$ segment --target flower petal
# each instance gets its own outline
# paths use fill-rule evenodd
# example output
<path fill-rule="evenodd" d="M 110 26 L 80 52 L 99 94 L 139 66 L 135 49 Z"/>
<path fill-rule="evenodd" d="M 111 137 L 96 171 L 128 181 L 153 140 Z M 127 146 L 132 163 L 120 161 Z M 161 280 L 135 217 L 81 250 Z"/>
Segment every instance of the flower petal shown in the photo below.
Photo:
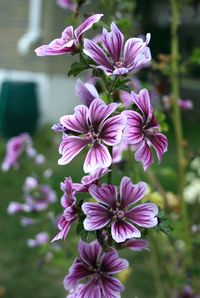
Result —
<path fill-rule="evenodd" d="M 114 208 L 116 207 L 117 197 L 117 187 L 113 185 L 102 184 L 101 188 L 97 185 L 94 184 L 90 186 L 88 192 L 89 190 L 90 195 L 94 198 L 99 202 L 109 207 Z"/>
<path fill-rule="evenodd" d="M 102 277 L 102 287 L 103 297 L 110 298 L 119 298 L 121 297 L 120 292 L 124 291 L 125 288 L 124 287 L 118 279 L 113 277 L 105 276 L 107 277 Z"/>
<path fill-rule="evenodd" d="M 138 53 L 134 61 L 133 61 L 132 65 L 129 65 L 128 70 L 130 72 L 134 71 L 135 72 L 139 70 L 143 67 L 148 67 L 150 65 L 151 59 L 151 53 L 149 47 L 145 47 L 147 48 L 143 48 L 140 53 Z"/>
<path fill-rule="evenodd" d="M 84 164 L 84 166 L 83 168 L 85 173 L 87 173 L 95 170 L 99 168 L 106 168 L 110 166 L 112 161 L 111 156 L 108 150 L 104 145 L 97 143 L 95 143 L 90 149 L 88 153 L 87 154 Z"/>
<path fill-rule="evenodd" d="M 74 41 L 73 27 L 72 26 L 68 26 L 62 33 L 62 36 L 59 38 L 55 39 L 47 45 L 43 45 L 39 47 L 36 49 L 35 50 L 37 56 L 43 56 L 56 55 L 60 55 L 73 52 L 76 48 L 76 45 Z"/>
<path fill-rule="evenodd" d="M 137 106 L 143 114 L 144 116 L 144 122 L 149 122 L 151 120 L 153 113 L 153 109 L 151 105 L 149 94 L 148 90 L 146 89 L 142 89 L 139 93 L 139 94 L 134 93 L 136 92 L 131 92 L 131 98 L 132 100 Z"/>
<path fill-rule="evenodd" d="M 113 75 L 122 75 L 122 76 L 128 73 L 129 71 L 129 69 L 124 67 L 119 67 L 121 68 L 117 68 L 113 71 Z"/>
<path fill-rule="evenodd" d="M 100 46 L 99 46 L 94 42 L 88 39 L 84 39 L 84 48 L 83 50 L 84 54 L 88 56 L 107 71 L 111 73 L 112 73 L 113 69 L 113 68 L 109 60 L 104 52 L 101 48 Z"/>
<path fill-rule="evenodd" d="M 143 166 L 143 167 L 145 171 L 149 169 L 149 168 L 153 163 L 154 159 L 149 146 L 146 141 L 142 141 L 139 145 L 139 147 L 136 152 L 135 155 L 135 160 L 138 161 L 142 162 Z"/>
<path fill-rule="evenodd" d="M 77 297 L 88 298 L 102 298 L 101 287 L 100 281 L 98 279 L 92 278 L 91 280 L 84 285 L 81 286 L 79 292 L 79 296 Z"/>
<path fill-rule="evenodd" d="M 155 204 L 149 203 L 144 203 L 146 204 L 141 204 L 136 207 L 125 212 L 125 216 L 135 223 L 136 224 L 142 227 L 149 228 L 156 226 L 158 224 L 158 220 L 156 216 L 157 216 L 158 212 L 158 208 Z"/>
<path fill-rule="evenodd" d="M 63 155 L 62 156 L 58 161 L 59 166 L 60 165 L 64 165 L 69 163 L 76 155 L 78 155 L 85 146 L 90 143 L 90 139 L 82 139 L 78 137 L 74 136 L 69 136 L 62 141 L 59 147 L 59 153 Z"/>
<path fill-rule="evenodd" d="M 140 52 L 146 47 L 150 40 L 150 36 L 149 32 L 146 36 L 146 42 L 145 42 L 140 38 L 131 38 L 126 41 L 124 48 L 124 59 L 127 67 L 133 64 L 135 59 Z"/>
<path fill-rule="evenodd" d="M 89 129 L 88 126 L 88 109 L 86 106 L 82 105 L 77 105 L 79 106 L 75 107 L 75 114 L 73 115 L 66 115 L 61 117 L 60 119 L 60 123 L 66 128 L 71 131 L 82 133 L 87 133 Z"/>
<path fill-rule="evenodd" d="M 124 40 L 124 36 L 115 24 L 116 23 L 112 23 L 111 26 L 111 32 L 108 32 L 104 27 L 102 34 L 102 41 L 105 49 L 107 50 L 114 62 L 118 62 L 120 59 L 121 54 Z"/>
<path fill-rule="evenodd" d="M 100 131 L 99 125 L 100 127 L 101 122 L 105 121 L 113 112 L 117 109 L 118 105 L 117 103 L 112 103 L 108 105 L 106 105 L 103 101 L 99 99 L 94 99 L 89 108 L 89 118 L 95 131 L 97 132 Z"/>
<path fill-rule="evenodd" d="M 78 249 L 80 256 L 81 259 L 83 263 L 90 267 L 91 266 L 95 267 L 98 260 L 100 256 L 101 250 L 101 248 L 97 240 L 95 240 L 89 243 L 85 243 L 84 241 L 80 240 L 78 245 Z"/>
<path fill-rule="evenodd" d="M 84 266 L 84 265 L 79 259 L 75 259 L 75 260 L 72 266 L 70 267 L 69 272 L 69 273 L 65 278 L 63 284 L 64 282 L 64 287 L 67 291 L 68 290 L 75 288 L 80 280 L 83 279 L 84 279 L 90 275 L 91 275 L 92 272 Z"/>
<path fill-rule="evenodd" d="M 91 103 L 95 98 L 99 98 L 99 95 L 96 89 L 92 84 L 87 84 L 89 83 L 83 84 L 83 82 L 79 79 L 78 78 L 76 85 L 76 94 L 85 105 L 89 107 Z"/>
<path fill-rule="evenodd" d="M 144 137 L 143 134 L 142 130 L 143 124 L 143 119 L 141 115 L 134 111 L 128 110 L 123 112 L 123 115 L 125 115 L 127 119 L 126 124 L 126 126 L 124 132 L 124 138 L 128 140 L 126 141 L 130 144 L 137 144 L 142 141 Z"/>
<path fill-rule="evenodd" d="M 58 223 L 58 227 L 60 230 L 60 232 L 53 238 L 51 242 L 53 242 L 59 240 L 66 239 L 67 236 L 69 232 L 71 224 L 71 222 L 67 221 L 63 213 L 60 218 Z"/>
<path fill-rule="evenodd" d="M 102 258 L 101 265 L 101 267 L 102 271 L 110 274 L 114 274 L 118 273 L 123 270 L 127 268 L 128 268 L 129 264 L 127 260 L 125 259 L 119 258 L 119 255 L 117 251 L 113 249 L 113 250 L 110 251 L 105 253 Z"/>
<path fill-rule="evenodd" d="M 126 117 L 125 117 L 121 115 L 116 115 L 118 116 L 114 116 L 108 119 L 99 126 L 99 129 L 101 132 L 99 136 L 104 142 L 106 145 L 113 146 L 119 144 L 121 140 L 122 136 L 122 132 L 125 126 L 126 122 Z"/>
<path fill-rule="evenodd" d="M 122 245 L 122 247 L 127 248 L 134 251 L 149 250 L 149 241 L 141 239 L 132 239 L 125 241 Z"/>
<path fill-rule="evenodd" d="M 94 15 L 93 15 L 86 19 L 82 24 L 78 26 L 74 33 L 78 40 L 79 38 L 80 40 L 81 35 L 86 31 L 90 29 L 93 25 L 94 24 L 100 20 L 103 15 L 104 14 L 96 14 Z"/>
<path fill-rule="evenodd" d="M 141 237 L 141 234 L 139 230 L 131 224 L 122 220 L 117 220 L 116 222 L 112 224 L 111 230 L 112 238 L 118 243 L 123 242 L 127 239 L 129 239 L 135 237 Z"/>
<path fill-rule="evenodd" d="M 132 184 L 131 179 L 127 177 L 123 177 L 122 181 L 121 179 L 120 190 L 120 208 L 122 209 L 127 207 L 137 202 L 142 199 L 147 192 L 148 187 L 146 183 L 145 182 L 141 182 L 137 184 Z"/>
<path fill-rule="evenodd" d="M 158 160 L 160 162 L 162 160 L 163 154 L 167 151 L 168 143 L 167 139 L 165 135 L 160 133 L 158 133 L 154 134 L 155 135 L 149 137 L 149 140 L 155 149 L 157 154 Z"/>
<path fill-rule="evenodd" d="M 108 209 L 101 205 L 96 203 L 83 203 L 82 208 L 83 211 L 87 217 L 86 218 L 83 223 L 84 225 L 84 229 L 88 231 L 93 231 L 98 230 L 106 226 L 110 221 L 112 217 L 112 215 L 108 210 Z"/>

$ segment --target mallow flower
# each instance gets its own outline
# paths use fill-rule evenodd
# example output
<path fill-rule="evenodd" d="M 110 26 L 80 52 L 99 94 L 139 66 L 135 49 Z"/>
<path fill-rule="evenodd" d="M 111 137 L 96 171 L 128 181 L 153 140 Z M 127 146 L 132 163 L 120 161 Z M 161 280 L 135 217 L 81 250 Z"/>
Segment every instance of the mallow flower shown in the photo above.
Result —
<path fill-rule="evenodd" d="M 71 26 L 67 27 L 62 33 L 61 37 L 56 39 L 55 39 L 47 45 L 43 45 L 39 47 L 35 50 L 37 56 L 59 55 L 60 55 L 68 53 L 72 53 L 76 51 L 79 45 L 82 38 L 83 33 L 90 29 L 93 25 L 95 23 L 99 21 L 103 15 L 104 14 L 95 14 L 86 19 L 84 22 L 75 29 Z"/>
<path fill-rule="evenodd" d="M 73 264 L 69 270 L 69 274 L 65 277 L 64 282 L 64 286 L 66 290 L 71 291 L 70 295 L 67 297 L 79 297 L 102 298 L 117 298 L 121 297 L 120 292 L 124 291 L 124 287 L 121 283 L 117 278 L 113 277 L 113 275 L 118 273 L 127 268 L 129 264 L 127 260 L 120 258 L 116 250 L 112 249 L 107 252 L 103 252 L 103 251 L 97 240 L 90 243 L 86 243 L 80 240 L 78 245 L 79 257 L 75 259 Z"/>
<path fill-rule="evenodd" d="M 158 210 L 157 206 L 151 203 L 146 203 L 135 206 L 134 205 L 142 199 L 147 192 L 147 185 L 144 181 L 137 184 L 132 184 L 131 179 L 127 177 L 123 177 L 121 181 L 119 195 L 118 194 L 117 187 L 112 185 L 104 184 L 100 187 L 96 185 L 91 185 L 89 188 L 89 194 L 99 203 L 93 202 L 82 203 L 82 209 L 86 216 L 84 223 L 85 230 L 90 231 L 94 231 L 110 226 L 112 238 L 119 243 L 129 239 L 141 237 L 141 233 L 135 225 L 145 228 L 150 228 L 157 225 L 157 218 Z"/>
<path fill-rule="evenodd" d="M 150 36 L 149 32 L 146 36 L 146 41 L 144 41 L 140 38 L 131 38 L 127 40 L 124 45 L 124 37 L 122 33 L 113 22 L 111 25 L 111 32 L 108 32 L 104 27 L 102 34 L 102 42 L 103 50 L 99 45 L 93 41 L 88 39 L 84 39 L 84 53 L 92 59 L 98 64 L 98 68 L 102 69 L 106 75 L 124 75 L 131 72 L 136 71 L 150 64 L 151 59 L 151 55 L 150 50 L 147 46 L 150 40 Z"/>
<path fill-rule="evenodd" d="M 79 78 L 77 81 L 75 91 L 76 89 L 76 94 L 82 102 L 84 104 L 89 107 L 92 101 L 97 98 L 100 98 L 98 93 L 96 89 L 93 85 L 89 83 L 85 83 L 85 85 Z"/>
<path fill-rule="evenodd" d="M 127 110 L 122 113 L 126 115 L 127 119 L 126 127 L 124 131 L 124 137 L 127 139 L 128 143 L 136 146 L 135 159 L 143 163 L 144 170 L 148 170 L 154 161 L 152 152 L 151 151 L 151 146 L 153 146 L 156 152 L 159 163 L 162 159 L 163 155 L 167 150 L 168 143 L 165 135 L 160 132 L 160 128 L 158 123 L 154 115 L 150 100 L 149 94 L 147 89 L 143 89 L 137 94 L 133 92 L 131 93 L 132 101 L 137 107 L 141 113 L 131 110 Z"/>
<path fill-rule="evenodd" d="M 70 178 L 66 178 L 62 184 L 61 182 L 61 190 L 64 192 L 62 197 L 61 198 L 61 204 L 64 209 L 64 211 L 60 217 L 58 223 L 58 227 L 60 231 L 53 239 L 52 242 L 58 240 L 62 239 L 66 239 L 72 223 L 76 221 L 78 218 L 76 202 L 76 198 L 75 195 L 76 193 L 74 189 L 72 179 Z"/>
<path fill-rule="evenodd" d="M 65 127 L 68 132 L 66 136 L 62 141 L 59 147 L 59 153 L 63 155 L 58 162 L 61 166 L 67 164 L 76 156 L 89 144 L 90 148 L 85 160 L 83 168 L 86 174 L 99 168 L 106 168 L 111 165 L 112 159 L 108 149 L 106 146 L 113 146 L 118 144 L 121 140 L 122 132 L 125 126 L 126 121 L 126 117 L 120 114 L 111 117 L 111 114 L 117 109 L 118 105 L 117 103 L 113 103 L 106 105 L 101 99 L 94 99 L 90 105 L 89 108 L 83 105 L 80 105 L 75 108 L 75 115 L 67 115 L 60 118 L 60 123 Z"/>

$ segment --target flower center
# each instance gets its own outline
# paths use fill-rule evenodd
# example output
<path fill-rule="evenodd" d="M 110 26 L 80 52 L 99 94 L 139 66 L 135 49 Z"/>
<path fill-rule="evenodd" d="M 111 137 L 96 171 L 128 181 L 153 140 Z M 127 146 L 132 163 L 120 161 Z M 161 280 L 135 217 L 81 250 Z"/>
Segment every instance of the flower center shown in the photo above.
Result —
<path fill-rule="evenodd" d="M 114 219 L 123 219 L 124 217 L 124 211 L 119 209 L 118 207 L 117 209 L 113 211 L 114 215 Z"/>
<path fill-rule="evenodd" d="M 99 135 L 99 133 L 97 133 L 93 130 L 92 130 L 90 131 L 86 134 L 86 135 L 87 138 L 91 138 L 92 139 L 92 143 L 99 142 L 100 142 Z"/>
<path fill-rule="evenodd" d="M 99 269 L 101 268 L 96 268 L 98 269 L 93 269 L 93 273 L 94 271 L 93 275 L 93 279 L 95 280 L 99 280 L 102 276 L 104 273 Z"/>
<path fill-rule="evenodd" d="M 115 65 L 113 65 L 115 69 L 119 68 L 124 67 L 124 62 L 122 61 L 118 61 L 113 64 Z"/>
<path fill-rule="evenodd" d="M 144 126 L 143 131 L 144 135 L 148 137 L 149 136 L 151 136 L 159 132 L 160 131 L 158 127 L 154 127 L 146 128 Z"/>

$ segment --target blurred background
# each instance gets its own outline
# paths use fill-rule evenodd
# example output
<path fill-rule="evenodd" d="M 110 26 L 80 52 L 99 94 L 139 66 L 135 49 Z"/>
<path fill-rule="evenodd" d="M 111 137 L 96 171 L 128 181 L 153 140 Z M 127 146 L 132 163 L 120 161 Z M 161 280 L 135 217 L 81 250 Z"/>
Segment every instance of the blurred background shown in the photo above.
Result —
<path fill-rule="evenodd" d="M 23 159 L 19 169 L 12 169 L 6 172 L 0 172 L 0 297 L 15 298 L 35 297 L 40 298 L 60 298 L 66 296 L 62 282 L 74 257 L 77 240 L 75 229 L 71 231 L 67 242 L 51 248 L 49 244 L 32 248 L 26 244 L 28 240 L 41 231 L 48 230 L 50 241 L 58 230 L 53 223 L 49 229 L 49 218 L 52 223 L 56 216 L 62 212 L 59 201 L 61 196 L 60 183 L 67 176 L 72 176 L 77 183 L 83 175 L 82 168 L 83 157 L 78 158 L 69 165 L 64 167 L 57 165 L 60 136 L 55 135 L 51 130 L 52 125 L 58 122 L 61 115 L 73 113 L 74 107 L 80 102 L 75 93 L 76 78 L 67 76 L 71 63 L 76 60 L 73 56 L 67 55 L 47 57 L 37 57 L 34 52 L 35 47 L 45 44 L 60 36 L 65 27 L 72 25 L 76 27 L 84 18 L 94 13 L 104 13 L 104 22 L 108 24 L 115 20 L 127 38 L 144 35 L 149 31 L 152 36 L 150 44 L 153 61 L 151 67 L 140 72 L 137 77 L 142 86 L 151 89 L 152 103 L 159 113 L 163 128 L 169 139 L 169 150 L 160 166 L 154 165 L 153 170 L 157 177 L 156 179 L 152 173 L 146 178 L 140 166 L 136 166 L 135 172 L 148 181 L 152 182 L 152 199 L 162 206 L 166 197 L 168 201 L 168 217 L 174 228 L 172 236 L 154 235 L 151 240 L 153 252 L 123 252 L 124 256 L 129 258 L 133 270 L 120 277 L 128 288 L 122 297 L 127 298 L 199 297 L 200 289 L 199 249 L 200 237 L 199 205 L 200 201 L 200 162 L 191 168 L 191 162 L 200 155 L 199 137 L 200 117 L 200 0 L 181 1 L 178 35 L 180 44 L 179 53 L 179 67 L 180 100 L 189 100 L 189 105 L 180 105 L 181 110 L 187 166 L 186 171 L 192 178 L 185 183 L 191 186 L 192 180 L 196 179 L 196 189 L 189 190 L 188 209 L 190 216 L 189 225 L 194 245 L 193 256 L 196 256 L 193 268 L 186 277 L 180 273 L 185 252 L 183 240 L 180 236 L 181 226 L 179 222 L 180 208 L 176 194 L 178 180 L 176 160 L 175 137 L 172 126 L 170 97 L 171 93 L 170 69 L 171 33 L 172 14 L 169 0 L 145 0 L 77 1 L 79 6 L 79 15 L 75 18 L 73 12 L 61 6 L 54 0 L 0 0 L 0 163 L 3 163 L 6 152 L 6 143 L 9 139 L 22 133 L 29 133 L 33 139 L 34 149 L 38 152 L 35 160 Z M 49 208 L 41 222 L 40 217 L 34 214 L 31 216 L 40 224 L 21 227 L 20 221 L 21 215 L 9 216 L 7 209 L 10 201 L 22 202 L 24 181 L 27 176 L 36 176 L 43 184 L 48 183 L 57 193 L 57 202 Z M 122 175 L 122 163 L 116 167 L 115 182 L 119 182 Z M 86 36 L 93 37 L 101 32 L 101 28 L 95 25 L 95 31 L 90 30 Z M 185 287 L 191 287 L 190 296 L 186 296 L 184 292 Z M 169 262 L 171 266 L 159 268 L 159 263 Z M 88 73 L 81 74 L 84 83 L 87 79 Z M 164 295 L 160 288 L 164 288 Z M 126 162 L 126 156 L 122 162 Z M 163 245 L 163 251 L 159 250 Z M 153 270 L 156 266 L 159 270 Z"/>

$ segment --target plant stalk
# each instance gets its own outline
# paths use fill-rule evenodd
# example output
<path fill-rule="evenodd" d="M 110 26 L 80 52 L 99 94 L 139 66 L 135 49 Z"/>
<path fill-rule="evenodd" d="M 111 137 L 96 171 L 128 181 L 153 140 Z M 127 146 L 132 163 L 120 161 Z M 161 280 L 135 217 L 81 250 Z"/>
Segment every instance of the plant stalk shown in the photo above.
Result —
<path fill-rule="evenodd" d="M 179 94 L 179 42 L 178 33 L 180 17 L 179 4 L 179 0 L 170 0 L 171 6 L 172 17 L 171 24 L 171 80 L 173 103 L 173 121 L 176 139 L 176 143 L 178 170 L 178 188 L 179 186 L 178 192 L 180 201 L 181 209 L 181 216 L 183 227 L 183 236 L 186 248 L 186 256 L 185 263 L 187 269 L 191 268 L 191 244 L 189 228 L 189 221 L 188 217 L 187 208 L 183 197 L 183 193 L 185 184 L 185 171 L 186 163 L 183 142 L 183 132 L 181 114 L 180 109 L 178 104 Z"/>

